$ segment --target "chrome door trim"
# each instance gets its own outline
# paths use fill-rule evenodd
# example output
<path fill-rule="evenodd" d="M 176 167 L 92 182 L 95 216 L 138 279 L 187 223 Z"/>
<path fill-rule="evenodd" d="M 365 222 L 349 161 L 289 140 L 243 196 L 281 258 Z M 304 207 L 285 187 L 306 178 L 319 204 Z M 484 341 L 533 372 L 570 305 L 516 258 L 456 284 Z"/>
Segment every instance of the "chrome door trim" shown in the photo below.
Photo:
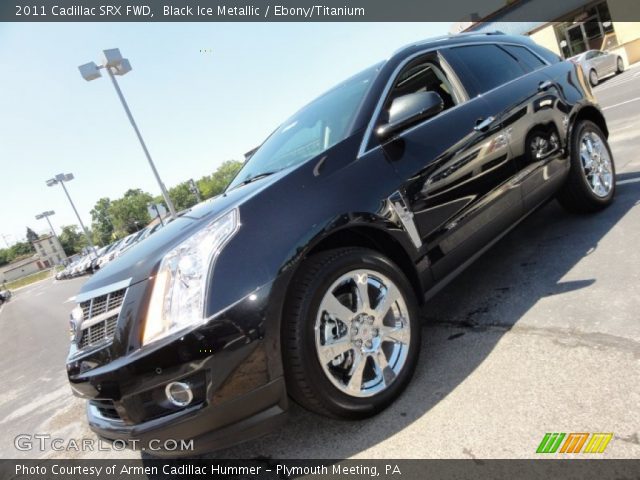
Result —
<path fill-rule="evenodd" d="M 422 240 L 417 229 L 413 212 L 408 208 L 407 203 L 403 196 L 399 191 L 396 191 L 387 198 L 393 210 L 396 214 L 401 224 L 411 240 L 415 248 L 418 249 L 423 246 Z"/>

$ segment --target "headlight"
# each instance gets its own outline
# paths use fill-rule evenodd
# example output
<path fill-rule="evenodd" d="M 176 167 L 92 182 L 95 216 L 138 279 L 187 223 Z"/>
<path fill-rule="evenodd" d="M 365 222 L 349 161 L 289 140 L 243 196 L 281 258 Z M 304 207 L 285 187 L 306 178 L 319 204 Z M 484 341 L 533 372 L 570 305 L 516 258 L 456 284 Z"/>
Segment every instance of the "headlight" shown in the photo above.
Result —
<path fill-rule="evenodd" d="M 204 298 L 208 273 L 213 261 L 224 245 L 235 233 L 239 224 L 239 212 L 235 209 L 217 219 L 166 254 L 161 263 L 155 279 L 145 322 L 142 345 L 150 343 L 189 326 L 202 322 L 204 318 Z"/>

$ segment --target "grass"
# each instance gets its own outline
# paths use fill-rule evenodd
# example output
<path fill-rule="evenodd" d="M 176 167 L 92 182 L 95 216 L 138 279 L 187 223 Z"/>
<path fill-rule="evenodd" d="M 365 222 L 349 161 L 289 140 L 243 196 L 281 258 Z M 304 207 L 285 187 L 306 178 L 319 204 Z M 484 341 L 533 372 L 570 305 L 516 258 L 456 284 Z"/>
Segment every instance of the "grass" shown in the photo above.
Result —
<path fill-rule="evenodd" d="M 20 288 L 47 278 L 51 276 L 53 270 L 44 270 L 28 276 L 6 283 L 6 289 L 10 290 Z"/>

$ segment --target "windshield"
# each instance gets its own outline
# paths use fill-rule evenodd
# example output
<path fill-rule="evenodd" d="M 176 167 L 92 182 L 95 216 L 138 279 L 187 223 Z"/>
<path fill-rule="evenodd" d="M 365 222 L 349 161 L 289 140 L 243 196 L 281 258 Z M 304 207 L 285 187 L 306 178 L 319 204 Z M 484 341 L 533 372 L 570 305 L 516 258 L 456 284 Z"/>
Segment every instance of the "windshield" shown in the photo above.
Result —
<path fill-rule="evenodd" d="M 335 87 L 309 104 L 287 120 L 273 133 L 267 139 L 247 161 L 229 186 L 228 189 L 255 179 L 301 163 L 320 154 L 347 137 L 356 113 L 369 87 L 381 65 L 377 64 L 358 74 Z"/>

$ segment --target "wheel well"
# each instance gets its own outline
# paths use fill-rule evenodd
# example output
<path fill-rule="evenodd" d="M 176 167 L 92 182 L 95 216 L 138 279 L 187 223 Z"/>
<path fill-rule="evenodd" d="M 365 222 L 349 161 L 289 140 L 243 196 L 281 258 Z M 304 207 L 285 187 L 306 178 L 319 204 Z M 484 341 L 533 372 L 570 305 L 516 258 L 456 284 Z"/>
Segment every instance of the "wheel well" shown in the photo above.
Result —
<path fill-rule="evenodd" d="M 591 121 L 597 125 L 602 131 L 605 135 L 606 138 L 608 138 L 609 134 L 605 119 L 601 112 L 596 108 L 592 106 L 586 106 L 581 109 L 577 114 L 575 120 L 576 125 L 580 120 L 587 120 Z"/>
<path fill-rule="evenodd" d="M 323 251 L 336 248 L 349 247 L 360 247 L 372 249 L 384 255 L 396 264 L 403 272 L 413 287 L 418 303 L 422 304 L 424 294 L 422 284 L 414 263 L 401 244 L 390 235 L 376 228 L 366 227 L 358 227 L 339 230 L 331 234 L 316 245 L 308 252 L 307 256 Z"/>

